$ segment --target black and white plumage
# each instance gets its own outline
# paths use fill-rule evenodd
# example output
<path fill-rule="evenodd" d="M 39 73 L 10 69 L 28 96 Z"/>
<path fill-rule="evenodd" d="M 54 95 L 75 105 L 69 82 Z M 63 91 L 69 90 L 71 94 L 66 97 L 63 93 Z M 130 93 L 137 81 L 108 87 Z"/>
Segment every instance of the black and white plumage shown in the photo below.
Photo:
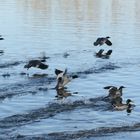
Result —
<path fill-rule="evenodd" d="M 77 75 L 69 76 L 67 74 L 67 69 L 65 69 L 65 71 L 60 70 L 56 69 L 55 68 L 55 73 L 57 77 L 57 82 L 56 89 L 63 89 L 65 85 L 67 85 L 72 79 L 77 78 L 79 77 Z"/>
<path fill-rule="evenodd" d="M 63 73 L 63 71 L 58 69 L 55 69 L 55 73 L 57 76 L 61 73 Z M 67 71 L 67 69 L 64 70 Z"/>
<path fill-rule="evenodd" d="M 103 37 L 97 38 L 97 39 L 94 43 L 93 42 L 94 46 L 98 46 L 99 45 L 100 46 L 104 44 L 108 44 L 106 45 L 111 46 L 112 44 L 112 43 L 109 39 L 110 37 L 108 35 L 107 37 Z"/>
<path fill-rule="evenodd" d="M 112 99 L 122 96 L 123 92 L 122 94 L 122 89 L 126 87 L 122 86 L 121 86 L 118 88 L 114 86 L 107 86 L 105 87 L 104 88 L 104 89 L 108 89 L 108 93 L 109 93 L 107 97 L 110 97 L 108 98 Z"/>
<path fill-rule="evenodd" d="M 101 58 L 105 59 L 109 58 L 110 54 L 111 56 L 112 50 L 108 50 L 106 53 L 102 53 L 104 52 L 104 49 L 100 49 L 99 51 L 95 53 L 95 55 L 97 58 Z"/>
<path fill-rule="evenodd" d="M 63 87 L 71 81 L 71 78 L 66 75 L 67 73 L 67 69 L 64 70 L 66 71 L 60 71 L 62 70 L 55 69 L 55 73 L 57 76 L 57 82 L 56 89 L 60 89 L 65 88 Z"/>
<path fill-rule="evenodd" d="M 35 67 L 40 69 L 44 69 L 43 70 L 48 68 L 48 65 L 41 62 L 43 61 L 40 60 L 31 60 L 28 62 L 29 63 L 25 65 L 24 68 L 30 69 L 28 68 Z"/>

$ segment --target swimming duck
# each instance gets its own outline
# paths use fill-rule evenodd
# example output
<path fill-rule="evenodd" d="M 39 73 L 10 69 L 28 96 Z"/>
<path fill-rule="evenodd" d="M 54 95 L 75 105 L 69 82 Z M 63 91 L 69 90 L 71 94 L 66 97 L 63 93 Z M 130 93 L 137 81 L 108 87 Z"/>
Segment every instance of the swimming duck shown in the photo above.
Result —
<path fill-rule="evenodd" d="M 57 82 L 56 89 L 63 89 L 65 85 L 69 83 L 72 79 L 78 78 L 78 76 L 77 75 L 69 76 L 67 74 L 67 69 L 64 70 L 66 71 L 60 71 L 62 70 L 55 69 L 55 73 L 57 76 Z"/>
<path fill-rule="evenodd" d="M 32 67 L 34 67 L 42 69 L 47 69 L 48 67 L 49 66 L 41 62 L 43 61 L 40 60 L 31 60 L 27 63 L 29 64 L 27 64 L 23 67 L 28 69 L 27 70 Z"/>
<path fill-rule="evenodd" d="M 132 101 L 131 99 L 127 99 L 126 102 L 126 104 L 122 103 L 122 102 L 121 100 L 119 104 L 113 104 L 115 103 L 112 104 L 115 110 L 126 110 L 127 109 L 128 110 L 133 109 L 131 108 L 135 106 Z"/>
<path fill-rule="evenodd" d="M 111 46 L 112 44 L 110 40 L 108 39 L 111 37 L 107 36 L 107 37 L 96 38 L 98 39 L 93 43 L 95 47 L 96 46 L 100 45 L 100 46 L 104 44 L 108 44 L 106 45 Z"/>
<path fill-rule="evenodd" d="M 96 53 L 95 54 L 96 57 L 105 59 L 106 57 L 106 59 L 109 58 L 110 54 L 111 56 L 112 50 L 109 50 L 105 53 L 102 52 L 105 50 L 101 49 Z"/>
<path fill-rule="evenodd" d="M 122 86 L 121 86 L 118 88 L 114 86 L 108 86 L 104 87 L 104 89 L 108 89 L 109 91 L 109 95 L 106 97 L 109 97 L 111 99 L 122 96 L 122 89 L 126 87 Z"/>

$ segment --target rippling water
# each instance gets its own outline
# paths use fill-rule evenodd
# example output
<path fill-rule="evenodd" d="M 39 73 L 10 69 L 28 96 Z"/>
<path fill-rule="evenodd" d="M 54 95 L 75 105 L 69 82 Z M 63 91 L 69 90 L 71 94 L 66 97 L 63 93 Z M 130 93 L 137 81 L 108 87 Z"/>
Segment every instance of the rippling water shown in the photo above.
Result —
<path fill-rule="evenodd" d="M 0 41 L 0 50 L 4 50 L 4 54 L 0 56 L 1 59 L 0 64 L 0 139 L 49 139 L 55 140 L 59 139 L 64 140 L 79 139 L 83 140 L 102 139 L 139 139 L 140 123 L 139 115 L 140 109 L 139 97 L 140 69 L 140 15 L 139 17 L 140 4 L 139 0 L 69 0 L 21 0 L 5 0 L 0 2 L 0 34 L 6 39 Z M 102 88 L 109 85 L 125 86 L 123 97 L 124 102 L 129 98 L 135 102 L 136 106 L 129 115 L 126 111 L 114 111 L 109 103 L 103 99 L 108 93 Z M 57 93 L 53 88 L 56 84 L 56 77 L 54 73 L 54 68 L 63 69 L 68 68 L 68 75 L 76 74 L 80 77 L 68 84 L 67 89 L 62 92 L 66 94 L 70 93 L 73 95 L 66 98 L 56 98 Z M 33 67 L 27 71 L 24 66 L 29 60 L 41 57 L 45 53 L 48 58 L 46 63 L 50 66 L 47 70 L 39 70 Z M 93 42 L 100 36 L 111 36 L 112 48 L 104 45 L 101 48 L 93 46 Z M 106 50 L 113 49 L 110 59 L 105 59 L 95 58 L 93 54 L 102 48 Z M 49 74 L 43 77 L 33 76 L 36 74 Z"/>

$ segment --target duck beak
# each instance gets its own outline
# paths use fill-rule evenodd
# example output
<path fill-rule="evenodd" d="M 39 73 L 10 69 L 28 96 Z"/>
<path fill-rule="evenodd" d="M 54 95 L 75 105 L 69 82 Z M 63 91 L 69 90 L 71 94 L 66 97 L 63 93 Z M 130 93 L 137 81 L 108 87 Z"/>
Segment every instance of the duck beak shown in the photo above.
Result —
<path fill-rule="evenodd" d="M 132 105 L 134 105 L 134 102 L 132 101 L 129 103 Z"/>

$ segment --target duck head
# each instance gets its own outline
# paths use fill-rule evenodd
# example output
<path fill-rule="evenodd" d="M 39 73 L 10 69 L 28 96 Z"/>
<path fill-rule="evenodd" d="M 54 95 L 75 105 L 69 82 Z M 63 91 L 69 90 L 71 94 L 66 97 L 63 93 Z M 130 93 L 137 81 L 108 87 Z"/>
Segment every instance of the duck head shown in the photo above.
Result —
<path fill-rule="evenodd" d="M 133 105 L 133 101 L 131 99 L 127 99 L 126 104 L 128 105 L 132 103 Z"/>
<path fill-rule="evenodd" d="M 134 103 L 131 99 L 127 99 L 126 103 L 128 106 L 128 108 L 130 108 L 133 107 L 131 108 L 135 107 L 135 104 Z"/>
<path fill-rule="evenodd" d="M 23 67 L 28 69 L 27 70 L 31 67 L 29 64 L 28 64 Z"/>
<path fill-rule="evenodd" d="M 109 39 L 111 37 L 108 36 L 105 38 Z"/>

